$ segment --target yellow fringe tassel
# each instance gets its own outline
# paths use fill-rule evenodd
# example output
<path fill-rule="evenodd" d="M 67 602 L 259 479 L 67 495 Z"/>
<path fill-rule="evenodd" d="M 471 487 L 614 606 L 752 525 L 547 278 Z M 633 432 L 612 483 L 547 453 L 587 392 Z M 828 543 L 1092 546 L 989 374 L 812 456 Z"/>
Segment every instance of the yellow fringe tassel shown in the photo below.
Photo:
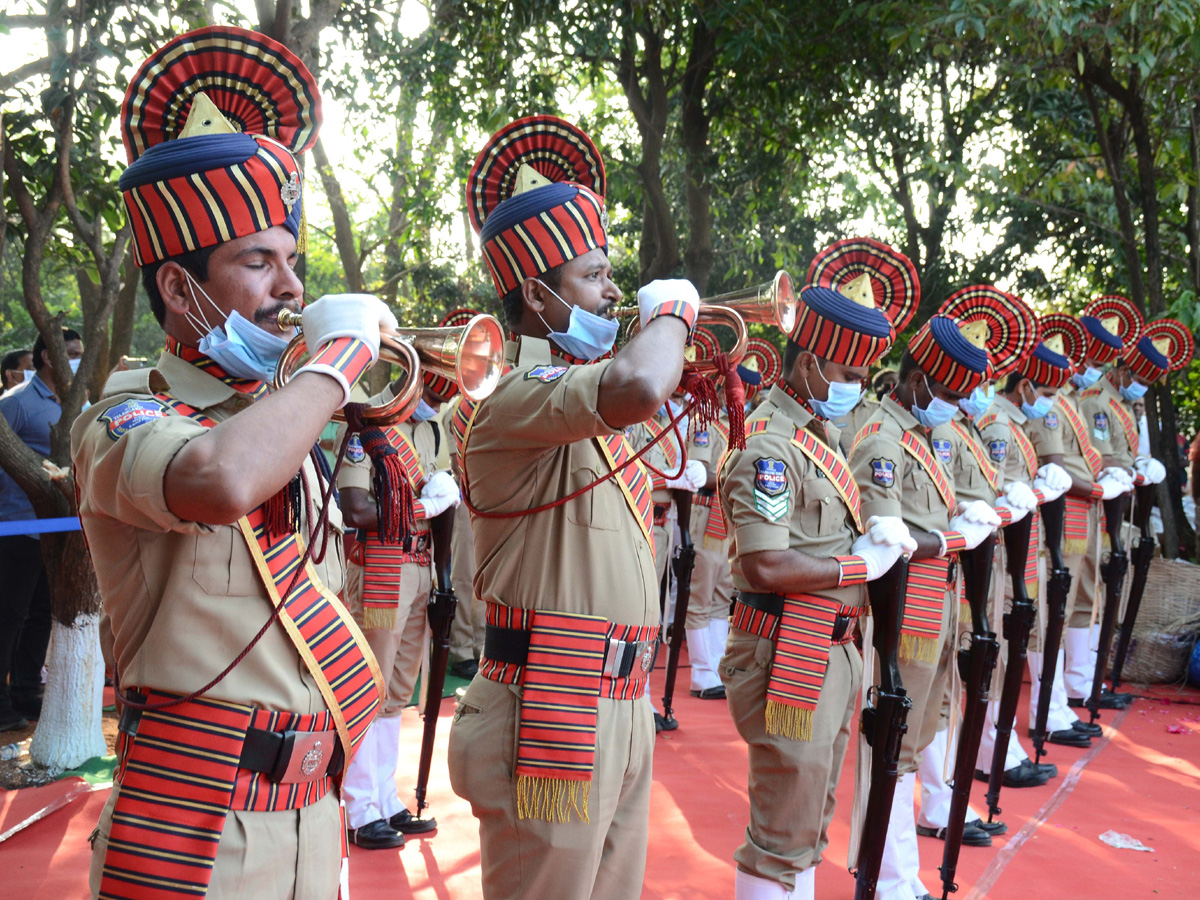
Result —
<path fill-rule="evenodd" d="M 1081 539 L 1075 538 L 1073 539 L 1064 539 L 1062 549 L 1063 555 L 1081 555 L 1087 552 L 1088 543 L 1087 539 Z"/>
<path fill-rule="evenodd" d="M 556 823 L 568 823 L 573 813 L 584 822 L 590 823 L 588 811 L 591 781 L 584 781 L 519 775 L 517 781 L 517 814 L 519 819 L 536 819 Z"/>
<path fill-rule="evenodd" d="M 937 657 L 938 640 L 933 638 L 919 637 L 907 634 L 901 634 L 899 649 L 899 660 L 906 662 L 915 661 L 924 662 L 935 662 Z"/>
<path fill-rule="evenodd" d="M 303 205 L 303 200 L 301 200 L 302 205 L 301 214 L 296 242 L 296 250 L 297 254 L 303 254 L 307 251 L 308 245 L 307 227 L 306 206 Z"/>
<path fill-rule="evenodd" d="M 968 625 L 973 624 L 971 607 L 968 602 L 959 602 L 959 621 Z"/>
<path fill-rule="evenodd" d="M 398 607 L 393 605 L 388 607 L 365 607 L 363 613 L 363 629 L 381 629 L 390 630 L 395 628 L 398 615 Z"/>
<path fill-rule="evenodd" d="M 765 725 L 767 733 L 794 740 L 811 741 L 812 737 L 814 710 L 770 699 L 766 701 L 765 716 Z"/>

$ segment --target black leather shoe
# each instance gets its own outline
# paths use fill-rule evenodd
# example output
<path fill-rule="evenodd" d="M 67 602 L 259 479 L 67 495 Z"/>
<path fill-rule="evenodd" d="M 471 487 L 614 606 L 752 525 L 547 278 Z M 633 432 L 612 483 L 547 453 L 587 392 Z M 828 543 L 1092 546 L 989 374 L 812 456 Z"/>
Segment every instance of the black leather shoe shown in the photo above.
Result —
<path fill-rule="evenodd" d="M 1099 696 L 1098 709 L 1117 710 L 1126 708 L 1132 701 L 1132 694 L 1116 693 L 1105 690 Z M 1086 698 L 1068 698 L 1068 706 L 1072 708 L 1086 708 Z"/>
<path fill-rule="evenodd" d="M 1026 759 L 1021 765 L 1035 766 L 1037 770 L 1044 774 L 1049 778 L 1057 777 L 1058 771 L 1056 764 L 1050 763 L 1038 763 L 1034 764 L 1032 760 Z"/>
<path fill-rule="evenodd" d="M 1091 747 L 1091 740 L 1087 735 L 1072 728 L 1049 732 L 1047 739 L 1048 742 L 1065 746 L 1085 748 Z"/>
<path fill-rule="evenodd" d="M 1007 825 L 1001 821 L 984 822 L 982 819 L 976 819 L 966 824 L 973 825 L 981 829 L 990 835 L 1001 835 L 1007 833 L 1008 829 Z"/>
<path fill-rule="evenodd" d="M 391 849 L 403 847 L 405 842 L 404 836 L 395 830 L 386 820 L 380 819 L 359 828 L 349 830 L 351 842 L 357 846 L 368 850 L 383 849 Z"/>
<path fill-rule="evenodd" d="M 1102 735 L 1103 731 L 1100 725 L 1092 723 L 1086 723 L 1081 720 L 1077 720 L 1072 723 L 1072 729 L 1090 737 L 1098 737 Z"/>
<path fill-rule="evenodd" d="M 388 819 L 388 824 L 396 831 L 404 835 L 422 834 L 435 831 L 437 827 L 436 819 L 432 818 L 421 819 L 413 816 L 406 808 Z"/>
<path fill-rule="evenodd" d="M 473 659 L 467 659 L 450 664 L 447 669 L 448 673 L 460 678 L 471 679 L 477 674 L 479 666 L 477 661 Z"/>
<path fill-rule="evenodd" d="M 982 829 L 971 823 L 966 823 L 963 830 L 962 845 L 969 846 L 988 847 L 992 845 L 992 836 Z M 917 825 L 916 830 L 918 835 L 934 837 L 942 840 L 946 839 L 947 828 L 935 828 Z"/>
<path fill-rule="evenodd" d="M 690 690 L 691 696 L 706 700 L 715 699 L 726 699 L 726 693 L 724 685 L 720 685 L 713 687 L 700 690 Z"/>
<path fill-rule="evenodd" d="M 1021 764 L 1005 770 L 1003 774 L 1002 783 L 1003 787 L 1019 788 L 1043 786 L 1051 776 L 1038 768 L 1029 760 L 1023 760 Z M 989 782 L 989 773 L 976 769 L 975 774 L 976 781 Z"/>
<path fill-rule="evenodd" d="M 671 731 L 676 730 L 679 726 L 678 720 L 674 718 L 668 719 L 658 712 L 654 712 L 655 730 L 656 734 L 665 731 Z"/>

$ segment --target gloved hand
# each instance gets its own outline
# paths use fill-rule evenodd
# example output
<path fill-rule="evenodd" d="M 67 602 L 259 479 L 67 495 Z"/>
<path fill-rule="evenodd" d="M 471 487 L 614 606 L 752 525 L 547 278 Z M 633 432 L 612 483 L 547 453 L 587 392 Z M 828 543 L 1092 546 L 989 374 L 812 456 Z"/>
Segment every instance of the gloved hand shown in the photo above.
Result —
<path fill-rule="evenodd" d="M 352 337 L 360 340 L 370 348 L 373 362 L 378 360 L 380 341 L 380 330 L 396 331 L 399 327 L 395 316 L 383 302 L 375 296 L 364 294 L 338 294 L 324 296 L 302 310 L 302 329 L 310 354 L 329 341 L 339 337 Z"/>
<path fill-rule="evenodd" d="M 958 513 L 950 523 L 950 530 L 961 530 L 956 528 L 954 521 L 959 519 L 972 524 L 988 526 L 991 531 L 1000 526 L 1001 520 L 991 505 L 982 500 L 975 500 L 967 503 L 960 507 Z"/>
<path fill-rule="evenodd" d="M 1004 492 L 996 503 L 1007 507 L 1015 512 L 1019 510 L 1024 513 L 1037 508 L 1037 499 L 1030 487 L 1023 482 L 1015 481 L 1006 484 Z"/>
<path fill-rule="evenodd" d="M 896 561 L 905 551 L 904 541 L 895 544 L 876 542 L 869 533 L 857 538 L 851 548 L 851 553 L 860 557 L 864 560 L 867 572 L 866 580 L 871 581 L 880 577 L 890 569 Z"/>
<path fill-rule="evenodd" d="M 1053 463 L 1046 463 L 1039 468 L 1036 474 L 1037 478 L 1042 480 L 1051 491 L 1057 491 L 1057 497 L 1069 490 L 1072 484 L 1071 476 L 1061 467 Z"/>
<path fill-rule="evenodd" d="M 1151 457 L 1143 456 L 1138 456 L 1135 461 L 1135 468 L 1138 473 L 1143 476 L 1145 482 L 1149 484 L 1159 484 L 1165 477 L 1165 467 L 1160 461 Z"/>
<path fill-rule="evenodd" d="M 678 478 L 666 480 L 667 489 L 695 492 L 704 487 L 707 480 L 707 471 L 702 463 L 697 460 L 687 460 L 683 470 Z"/>
<path fill-rule="evenodd" d="M 653 313 L 666 303 L 681 302 L 691 307 L 693 313 L 692 320 L 694 324 L 698 313 L 700 299 L 695 287 L 687 279 L 660 279 L 651 282 L 638 290 L 638 301 L 640 316 L 640 322 L 643 329 L 648 323 Z"/>
<path fill-rule="evenodd" d="M 1112 466 L 1101 470 L 1098 477 L 1098 481 L 1103 482 L 1106 478 L 1118 482 L 1124 485 L 1124 492 L 1130 492 L 1134 485 L 1133 476 L 1128 469 L 1122 467 Z"/>
<path fill-rule="evenodd" d="M 965 542 L 965 550 L 973 549 L 983 542 L 1000 524 L 999 518 L 989 506 L 989 510 L 996 519 L 995 525 L 991 524 L 973 521 L 966 518 L 961 514 L 952 518 L 949 523 L 949 530 L 961 534 Z"/>
<path fill-rule="evenodd" d="M 1128 473 L 1120 470 L 1126 478 L 1120 478 L 1111 474 L 1112 469 L 1106 469 L 1101 474 L 1097 482 L 1101 487 L 1102 491 L 1101 500 L 1109 500 L 1130 491 L 1131 483 L 1128 479 Z"/>
<path fill-rule="evenodd" d="M 436 471 L 429 476 L 422 488 L 420 499 L 426 518 L 433 518 L 453 506 L 457 506 L 461 500 L 461 492 L 457 484 L 449 473 L 444 471 Z"/>
<path fill-rule="evenodd" d="M 914 553 L 917 548 L 917 543 L 900 517 L 884 516 L 871 516 L 865 524 L 866 534 L 862 537 L 869 537 L 873 543 L 890 546 L 899 546 L 904 553 Z"/>

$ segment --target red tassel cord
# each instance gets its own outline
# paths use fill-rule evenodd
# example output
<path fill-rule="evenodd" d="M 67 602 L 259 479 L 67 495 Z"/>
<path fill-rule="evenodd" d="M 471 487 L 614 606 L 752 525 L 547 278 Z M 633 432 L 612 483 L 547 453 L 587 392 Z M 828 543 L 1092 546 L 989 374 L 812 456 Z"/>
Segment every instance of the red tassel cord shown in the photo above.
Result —
<path fill-rule="evenodd" d="M 373 461 L 373 488 L 376 502 L 377 532 L 381 543 L 399 545 L 411 535 L 414 516 L 414 498 L 412 489 L 398 453 L 382 430 L 377 428 L 368 428 L 361 433 L 361 441 L 364 449 Z"/>

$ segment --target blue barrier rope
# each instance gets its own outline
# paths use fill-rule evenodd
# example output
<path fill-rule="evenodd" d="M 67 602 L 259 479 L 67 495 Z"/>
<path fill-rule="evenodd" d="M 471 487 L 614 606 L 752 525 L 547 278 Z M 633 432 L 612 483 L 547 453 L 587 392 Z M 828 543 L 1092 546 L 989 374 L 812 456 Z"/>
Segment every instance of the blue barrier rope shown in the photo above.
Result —
<path fill-rule="evenodd" d="M 29 535 L 43 533 L 71 531 L 80 530 L 80 521 L 78 517 L 65 517 L 61 518 L 35 519 L 0 522 L 0 536 Z"/>

